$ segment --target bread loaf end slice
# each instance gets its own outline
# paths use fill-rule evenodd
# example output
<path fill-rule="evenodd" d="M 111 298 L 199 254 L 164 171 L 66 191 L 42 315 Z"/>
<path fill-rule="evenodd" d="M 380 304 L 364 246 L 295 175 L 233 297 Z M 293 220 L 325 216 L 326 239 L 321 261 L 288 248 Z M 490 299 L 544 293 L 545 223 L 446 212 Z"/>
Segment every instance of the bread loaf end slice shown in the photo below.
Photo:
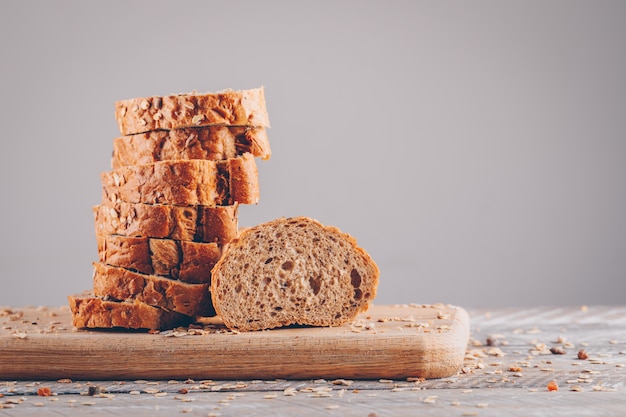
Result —
<path fill-rule="evenodd" d="M 336 326 L 352 321 L 361 312 L 366 311 L 376 295 L 379 278 L 379 269 L 367 252 L 359 246 L 353 237 L 332 226 L 325 226 L 316 220 L 305 217 L 277 219 L 242 231 L 238 239 L 232 241 L 212 271 L 211 294 L 215 311 L 229 328 L 244 331 L 267 329 L 291 325 Z"/>

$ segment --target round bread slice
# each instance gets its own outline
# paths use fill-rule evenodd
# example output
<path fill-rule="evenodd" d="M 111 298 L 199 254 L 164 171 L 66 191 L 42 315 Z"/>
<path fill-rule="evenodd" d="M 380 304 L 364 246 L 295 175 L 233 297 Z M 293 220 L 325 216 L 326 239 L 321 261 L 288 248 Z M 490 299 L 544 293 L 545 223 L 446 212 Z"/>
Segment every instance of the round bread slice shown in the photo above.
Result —
<path fill-rule="evenodd" d="M 304 216 L 278 219 L 244 230 L 238 238 L 231 242 L 222 257 L 212 270 L 211 293 L 215 310 L 228 328 L 243 331 L 259 330 L 291 325 L 337 326 L 354 320 L 359 312 L 366 311 L 376 294 L 379 277 L 379 268 L 367 252 L 358 246 L 354 238 L 335 227 L 322 225 L 319 221 Z"/>

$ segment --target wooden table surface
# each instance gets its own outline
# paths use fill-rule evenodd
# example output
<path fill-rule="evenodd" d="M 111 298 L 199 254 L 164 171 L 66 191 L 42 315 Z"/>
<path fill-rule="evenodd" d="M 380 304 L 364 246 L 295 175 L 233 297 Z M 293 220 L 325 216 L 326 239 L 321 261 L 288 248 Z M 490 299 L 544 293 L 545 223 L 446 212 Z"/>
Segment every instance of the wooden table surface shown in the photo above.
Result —
<path fill-rule="evenodd" d="M 421 381 L 407 380 L 255 380 L 233 381 L 212 380 L 130 381 L 5 381 L 0 374 L 0 416 L 27 415 L 99 415 L 167 416 L 178 415 L 209 416 L 253 416 L 260 415 L 293 416 L 361 416 L 365 417 L 415 415 L 452 416 L 533 416 L 537 415 L 566 416 L 607 416 L 626 415 L 626 306 L 578 306 L 569 308 L 553 308 L 467 309 L 471 319 L 471 336 L 463 369 L 450 378 Z M 548 387 L 553 381 L 559 389 L 550 391 Z"/>

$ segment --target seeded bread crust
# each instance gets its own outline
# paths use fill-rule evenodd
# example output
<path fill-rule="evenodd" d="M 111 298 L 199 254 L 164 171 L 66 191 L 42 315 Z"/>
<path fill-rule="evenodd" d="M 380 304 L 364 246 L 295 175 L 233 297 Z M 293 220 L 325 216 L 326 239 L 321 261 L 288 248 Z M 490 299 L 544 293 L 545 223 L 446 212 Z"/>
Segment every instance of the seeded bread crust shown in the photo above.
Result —
<path fill-rule="evenodd" d="M 124 166 L 139 165 L 168 160 L 189 160 L 193 159 L 216 160 L 222 160 L 232 158 L 245 153 L 250 153 L 254 156 L 266 160 L 270 158 L 271 152 L 265 127 L 255 127 L 209 126 L 198 128 L 184 128 L 175 130 L 155 131 L 119 137 L 113 140 L 113 152 L 111 164 L 113 170 Z"/>
<path fill-rule="evenodd" d="M 208 206 L 240 204 L 257 204 L 259 200 L 259 186 L 257 168 L 253 154 L 247 153 L 242 156 L 221 161 L 201 160 L 162 161 L 149 164 L 124 167 L 108 172 L 101 173 L 102 191 L 103 201 L 121 201 L 131 203 L 182 205 L 204 205 Z"/>
<path fill-rule="evenodd" d="M 357 314 L 368 309 L 371 301 L 375 298 L 379 277 L 379 269 L 367 252 L 358 246 L 356 240 L 335 227 L 323 225 L 316 220 L 304 217 L 278 219 L 241 231 L 239 238 L 231 242 L 212 271 L 211 292 L 215 310 L 229 328 L 244 331 L 267 329 L 290 325 L 337 326 L 354 320 Z"/>
<path fill-rule="evenodd" d="M 215 243 L 205 243 L 141 237 L 129 237 L 117 235 L 109 235 L 105 236 L 97 236 L 99 259 L 102 264 L 128 269 L 144 274 L 153 274 L 196 284 L 202 283 L 209 284 L 211 279 L 211 270 L 220 258 L 222 251 L 221 247 Z"/>
<path fill-rule="evenodd" d="M 150 306 L 138 301 L 125 302 L 111 301 L 88 293 L 86 294 L 68 296 L 69 305 L 72 313 L 72 325 L 78 328 L 110 328 L 143 329 L 164 330 L 187 325 L 192 321 L 190 317 L 181 314 Z"/>
<path fill-rule="evenodd" d="M 137 300 L 152 306 L 172 311 L 192 317 L 199 316 L 211 317 L 215 315 L 210 296 L 208 284 L 192 284 L 154 275 L 141 274 L 122 268 L 115 267 L 94 262 L 94 296 L 108 297 L 115 300 Z"/>
<path fill-rule="evenodd" d="M 93 207 L 96 236 L 115 235 L 157 238 L 166 238 L 186 241 L 227 243 L 238 236 L 238 205 L 209 207 L 205 206 L 176 206 L 123 203 L 102 203 Z"/>
<path fill-rule="evenodd" d="M 255 89 L 198 94 L 193 93 L 164 96 L 143 97 L 117 101 L 115 105 L 115 116 L 122 136 L 156 130 L 169 130 L 187 127 L 215 125 L 250 126 L 269 127 L 269 120 L 267 112 L 263 87 Z"/>

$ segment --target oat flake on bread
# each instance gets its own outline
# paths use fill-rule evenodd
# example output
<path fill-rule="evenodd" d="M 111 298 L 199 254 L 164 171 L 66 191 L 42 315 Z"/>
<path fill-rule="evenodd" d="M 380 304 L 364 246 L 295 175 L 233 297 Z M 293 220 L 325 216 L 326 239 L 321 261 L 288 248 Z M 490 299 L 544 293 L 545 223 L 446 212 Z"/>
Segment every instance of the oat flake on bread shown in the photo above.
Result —
<path fill-rule="evenodd" d="M 227 327 L 241 331 L 262 330 L 292 325 L 337 326 L 354 320 L 359 313 L 366 311 L 376 294 L 379 278 L 379 269 L 367 252 L 359 246 L 353 237 L 332 226 L 325 226 L 318 221 L 307 217 L 284 217 L 243 230 L 239 238 L 232 242 L 212 271 L 211 295 L 215 309 Z"/>

